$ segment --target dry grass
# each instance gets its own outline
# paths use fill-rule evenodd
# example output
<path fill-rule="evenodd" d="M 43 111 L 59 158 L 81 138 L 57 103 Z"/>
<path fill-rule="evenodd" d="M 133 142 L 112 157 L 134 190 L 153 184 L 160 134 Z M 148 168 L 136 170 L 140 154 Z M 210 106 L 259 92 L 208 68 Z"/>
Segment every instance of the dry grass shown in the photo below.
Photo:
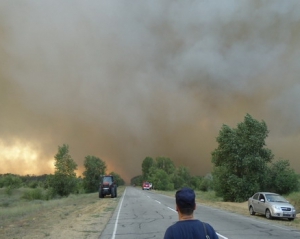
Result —
<path fill-rule="evenodd" d="M 50 238 L 98 238 L 111 216 L 118 203 L 120 197 L 124 191 L 124 187 L 118 187 L 118 198 L 111 198 L 107 197 L 102 199 L 98 199 L 98 193 L 71 195 L 69 197 L 55 200 L 45 201 L 28 201 L 20 199 L 23 189 L 14 190 L 11 196 L 7 199 L 7 195 L 0 191 L 0 232 L 1 238 Z"/>

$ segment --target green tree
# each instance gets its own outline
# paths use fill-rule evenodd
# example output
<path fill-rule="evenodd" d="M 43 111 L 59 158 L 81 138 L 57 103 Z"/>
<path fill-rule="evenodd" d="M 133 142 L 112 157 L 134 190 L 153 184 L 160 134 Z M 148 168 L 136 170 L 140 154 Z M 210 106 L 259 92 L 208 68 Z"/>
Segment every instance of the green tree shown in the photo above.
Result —
<path fill-rule="evenodd" d="M 196 190 L 200 190 L 200 187 L 203 180 L 203 177 L 199 176 L 191 176 L 191 183 L 190 187 Z"/>
<path fill-rule="evenodd" d="M 142 175 L 145 181 L 146 180 L 147 180 L 149 176 L 150 170 L 151 167 L 154 166 L 155 162 L 153 159 L 154 158 L 148 157 L 147 157 L 143 160 L 142 165 Z"/>
<path fill-rule="evenodd" d="M 165 171 L 168 175 L 173 175 L 176 169 L 174 162 L 169 158 L 165 157 L 157 157 L 156 160 L 155 166 L 159 169 L 161 169 Z"/>
<path fill-rule="evenodd" d="M 99 189 L 100 176 L 106 174 L 106 163 L 99 158 L 91 155 L 85 157 L 84 165 L 85 169 L 83 173 L 83 186 L 85 190 L 88 193 L 95 192 Z"/>
<path fill-rule="evenodd" d="M 265 148 L 265 140 L 268 135 L 268 131 L 266 123 L 264 121 L 260 122 L 254 119 L 248 114 L 244 117 L 244 122 L 238 124 L 236 128 L 231 128 L 227 125 L 223 125 L 217 138 L 218 148 L 212 152 L 212 162 L 214 165 L 213 173 L 214 183 L 214 188 L 218 196 L 222 196 L 225 201 L 243 201 L 245 200 L 256 191 L 263 187 L 266 183 L 267 164 L 274 158 L 270 149 Z"/>
<path fill-rule="evenodd" d="M 293 169 L 290 168 L 290 164 L 288 160 L 284 160 L 282 159 L 272 163 L 272 164 L 268 173 L 268 183 L 265 190 L 275 192 L 281 194 L 288 194 L 292 192 L 296 191 L 299 189 L 298 176 Z"/>
<path fill-rule="evenodd" d="M 202 191 L 207 191 L 212 189 L 213 187 L 213 178 L 211 174 L 207 174 L 202 180 L 200 184 L 199 190 L 200 189 Z"/>
<path fill-rule="evenodd" d="M 141 175 L 137 175 L 139 176 L 136 176 L 132 178 L 130 183 L 132 184 L 130 185 L 136 185 L 134 186 L 141 185 L 142 185 L 143 180 L 143 176 Z"/>
<path fill-rule="evenodd" d="M 187 167 L 181 166 L 177 168 L 176 169 L 174 173 L 173 178 L 174 187 L 175 189 L 179 189 L 185 186 L 190 187 L 191 185 L 191 176 L 189 171 Z"/>
<path fill-rule="evenodd" d="M 67 196 L 71 193 L 75 193 L 77 188 L 77 180 L 75 170 L 77 169 L 77 165 L 69 153 L 69 146 L 65 144 L 62 145 L 64 146 L 58 147 L 58 152 L 55 156 L 55 172 L 53 177 L 49 177 L 51 178 L 51 182 L 50 183 L 55 193 L 61 196 Z"/>
<path fill-rule="evenodd" d="M 155 167 L 150 168 L 154 171 L 151 171 L 149 181 L 151 181 L 154 186 L 155 189 L 160 190 L 172 190 L 174 189 L 174 185 L 172 182 L 171 175 L 170 175 L 162 169 L 155 169 Z"/>

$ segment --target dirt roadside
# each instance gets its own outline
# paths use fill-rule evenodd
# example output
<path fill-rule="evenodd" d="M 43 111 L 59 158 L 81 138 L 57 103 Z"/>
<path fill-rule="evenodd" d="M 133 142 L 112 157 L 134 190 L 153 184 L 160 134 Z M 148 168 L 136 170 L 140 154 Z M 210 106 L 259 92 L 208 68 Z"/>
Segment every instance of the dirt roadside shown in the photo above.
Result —
<path fill-rule="evenodd" d="M 89 194 L 83 197 L 76 197 L 76 196 L 56 205 L 51 208 L 47 207 L 42 207 L 36 212 L 29 215 L 23 216 L 16 220 L 4 225 L 0 225 L 0 239 L 7 239 L 18 238 L 27 239 L 39 239 L 43 238 L 52 239 L 66 238 L 79 239 L 94 239 L 99 238 L 99 236 L 105 227 L 112 215 L 124 190 L 117 192 L 120 196 L 117 198 L 111 198 L 108 196 L 100 200 L 97 193 Z"/>

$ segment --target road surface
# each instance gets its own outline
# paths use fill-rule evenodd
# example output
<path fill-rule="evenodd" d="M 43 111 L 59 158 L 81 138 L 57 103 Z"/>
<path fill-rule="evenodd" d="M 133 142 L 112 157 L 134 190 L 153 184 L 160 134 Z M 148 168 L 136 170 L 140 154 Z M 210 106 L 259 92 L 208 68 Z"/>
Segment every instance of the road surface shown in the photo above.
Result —
<path fill-rule="evenodd" d="M 178 216 L 175 210 L 175 198 L 154 193 L 154 192 L 133 187 L 126 187 L 126 188 L 112 217 L 105 229 L 101 234 L 99 239 L 138 239 L 163 238 L 166 228 L 174 223 L 178 220 Z M 254 217 L 248 217 L 209 207 L 197 203 L 197 208 L 195 212 L 195 218 L 208 223 L 214 227 L 220 239 L 263 239 L 276 238 L 280 239 L 289 238 L 300 238 L 300 231 L 292 228 L 275 224 L 270 220 L 266 221 L 257 219 Z"/>

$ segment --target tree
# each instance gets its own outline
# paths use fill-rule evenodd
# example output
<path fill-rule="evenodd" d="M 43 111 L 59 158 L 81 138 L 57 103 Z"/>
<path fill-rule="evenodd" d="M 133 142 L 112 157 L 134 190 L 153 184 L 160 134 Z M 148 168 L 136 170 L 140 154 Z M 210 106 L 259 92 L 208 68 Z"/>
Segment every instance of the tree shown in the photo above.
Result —
<path fill-rule="evenodd" d="M 142 175 L 145 181 L 146 179 L 147 181 L 148 176 L 149 178 L 150 169 L 153 165 L 154 167 L 155 162 L 154 162 L 153 158 L 149 157 L 147 157 L 143 160 L 142 165 Z"/>
<path fill-rule="evenodd" d="M 196 190 L 197 189 L 199 190 L 203 180 L 203 177 L 199 176 L 192 176 L 191 179 L 191 183 L 190 187 Z"/>
<path fill-rule="evenodd" d="M 282 159 L 273 163 L 270 167 L 268 175 L 268 182 L 266 188 L 267 191 L 270 191 L 275 192 L 281 194 L 288 194 L 294 191 L 297 191 L 299 187 L 298 182 L 298 176 L 294 171 L 294 170 L 290 168 L 290 164 L 288 160 L 284 160 Z"/>
<path fill-rule="evenodd" d="M 213 188 L 213 179 L 212 174 L 207 174 L 202 180 L 200 184 L 199 189 L 202 191 L 207 191 Z"/>
<path fill-rule="evenodd" d="M 153 170 L 150 175 L 151 175 L 149 179 L 153 184 L 155 188 L 155 189 L 162 190 L 173 190 L 174 188 L 174 184 L 172 183 L 171 176 L 168 174 L 162 169 L 155 169 L 154 167 L 150 168 Z"/>
<path fill-rule="evenodd" d="M 173 178 L 174 187 L 175 189 L 179 189 L 185 186 L 190 187 L 191 185 L 191 176 L 189 171 L 187 167 L 181 166 L 177 168 L 176 169 Z"/>
<path fill-rule="evenodd" d="M 91 192 L 96 192 L 98 189 L 101 175 L 104 175 L 106 172 L 106 163 L 99 158 L 91 155 L 85 157 L 84 165 L 85 169 L 83 173 L 83 186 L 86 192 L 90 193 Z"/>
<path fill-rule="evenodd" d="M 64 143 L 62 147 L 58 146 L 58 152 L 55 156 L 55 172 L 53 177 L 51 177 L 51 181 L 50 184 L 53 189 L 55 193 L 61 196 L 67 196 L 71 193 L 72 193 L 76 192 L 77 186 L 77 180 L 75 170 L 77 169 L 77 165 L 69 153 L 69 146 L 65 144 Z"/>
<path fill-rule="evenodd" d="M 130 183 L 132 183 L 130 184 L 135 186 L 138 185 L 142 185 L 143 180 L 143 176 L 142 175 L 138 175 L 132 178 L 131 179 Z"/>
<path fill-rule="evenodd" d="M 248 114 L 244 117 L 244 122 L 238 124 L 236 128 L 231 128 L 227 125 L 223 125 L 217 138 L 218 146 L 219 147 L 212 152 L 212 162 L 214 165 L 213 173 L 214 183 L 214 188 L 218 196 L 222 196 L 225 201 L 243 201 L 245 200 L 256 191 L 263 187 L 266 183 L 267 164 L 274 158 L 270 149 L 265 148 L 265 139 L 268 135 L 269 132 L 266 124 L 264 121 L 260 122 L 254 119 Z"/>
<path fill-rule="evenodd" d="M 172 175 L 175 172 L 176 168 L 174 163 L 170 158 L 164 157 L 157 157 L 156 160 L 155 166 L 159 169 L 161 169 L 165 171 L 168 175 Z"/>

